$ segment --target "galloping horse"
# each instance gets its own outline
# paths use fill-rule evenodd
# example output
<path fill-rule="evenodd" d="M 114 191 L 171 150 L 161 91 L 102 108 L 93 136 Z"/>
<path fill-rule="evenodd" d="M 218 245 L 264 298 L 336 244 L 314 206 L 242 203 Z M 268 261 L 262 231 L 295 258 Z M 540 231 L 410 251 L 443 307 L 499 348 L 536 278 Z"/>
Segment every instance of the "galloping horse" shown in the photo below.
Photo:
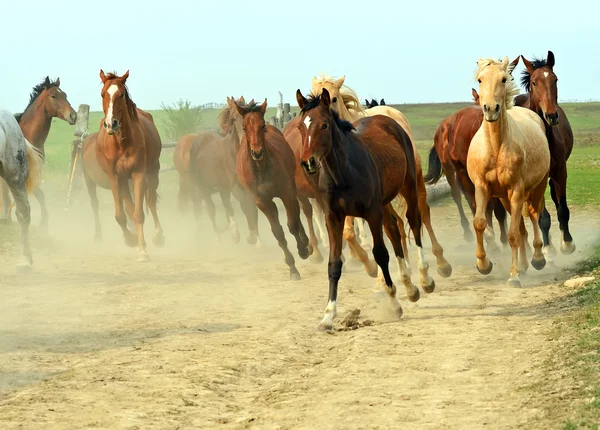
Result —
<path fill-rule="evenodd" d="M 43 159 L 45 159 L 44 145 L 50 130 L 53 118 L 59 118 L 67 122 L 71 125 L 75 124 L 77 117 L 76 113 L 68 101 L 66 93 L 60 89 L 60 77 L 54 82 L 47 76 L 42 82 L 34 87 L 30 97 L 30 101 L 24 112 L 15 116 L 25 137 L 40 153 Z M 45 232 L 48 227 L 48 213 L 45 200 L 45 195 L 40 187 L 36 187 L 33 192 L 41 207 L 41 214 L 40 227 Z M 10 220 L 10 202 L 7 185 L 3 181 L 2 188 L 2 218 Z"/>
<path fill-rule="evenodd" d="M 418 194 L 419 208 L 423 223 L 427 229 L 432 245 L 432 251 L 437 260 L 437 273 L 443 277 L 449 277 L 452 272 L 452 267 L 444 257 L 443 250 L 436 237 L 431 222 L 430 208 L 427 202 L 427 193 L 423 177 L 420 157 L 416 148 L 409 123 L 405 116 L 399 111 L 389 106 L 377 106 L 368 110 L 363 109 L 354 90 L 344 85 L 345 77 L 335 80 L 325 75 L 312 79 L 312 94 L 319 95 L 323 89 L 327 89 L 331 99 L 331 108 L 337 112 L 341 119 L 348 121 L 353 121 L 364 116 L 384 115 L 394 119 L 403 129 L 410 139 L 416 167 L 416 185 Z M 428 263 L 424 260 L 422 250 L 419 250 L 419 270 L 423 277 L 427 278 Z M 350 218 L 347 223 L 351 222 Z"/>
<path fill-rule="evenodd" d="M 373 255 L 383 274 L 387 293 L 397 316 L 402 316 L 402 309 L 396 297 L 396 289 L 389 272 L 389 255 L 383 240 L 383 228 L 391 241 L 397 258 L 401 278 L 410 301 L 417 301 L 420 296 L 419 290 L 412 282 L 406 264 L 397 222 L 398 217 L 390 202 L 401 193 L 406 202 L 407 208 L 406 214 L 417 244 L 421 250 L 421 219 L 418 206 L 416 167 L 412 144 L 408 135 L 394 120 L 382 115 L 360 119 L 352 124 L 340 118 L 332 105 L 332 100 L 327 89 L 323 89 L 319 96 L 311 95 L 309 101 L 297 90 L 297 100 L 301 110 L 299 126 L 303 144 L 302 165 L 311 184 L 318 193 L 318 198 L 325 211 L 330 244 L 328 272 L 329 276 L 329 300 L 319 328 L 330 331 L 336 312 L 337 289 L 342 269 L 341 251 L 344 225 L 347 217 L 360 217 L 366 220 L 373 236 Z M 433 292 L 435 284 L 430 277 L 425 292 Z M 355 239 L 348 242 L 350 246 L 359 246 Z"/>
<path fill-rule="evenodd" d="M 14 116 L 5 109 L 0 108 L 0 177 L 4 180 L 11 192 L 15 202 L 17 218 L 21 227 L 21 236 L 22 254 L 18 269 L 23 270 L 30 269 L 33 262 L 31 249 L 29 241 L 30 209 L 28 194 L 37 188 L 41 182 L 41 169 L 43 160 L 41 155 L 35 147 L 27 141 Z M 5 194 L 5 200 L 9 196 Z"/>
<path fill-rule="evenodd" d="M 475 77 L 479 83 L 479 100 L 485 119 L 471 141 L 467 157 L 467 168 L 468 174 L 475 187 L 476 210 L 473 223 L 477 238 L 477 267 L 480 273 L 489 274 L 494 266 L 486 255 L 483 243 L 483 235 L 486 225 L 485 211 L 491 198 L 499 197 L 511 216 L 508 238 L 512 251 L 512 265 L 510 271 L 509 285 L 520 287 L 519 272 L 527 269 L 525 227 L 522 212 L 528 211 L 534 231 L 532 267 L 540 271 L 545 265 L 546 261 L 542 252 L 542 241 L 540 234 L 539 217 L 544 208 L 544 194 L 550 166 L 550 154 L 542 120 L 531 110 L 514 106 L 513 98 L 518 92 L 507 56 L 502 62 L 491 59 L 480 59 Z"/>
<path fill-rule="evenodd" d="M 562 234 L 561 243 L 561 253 L 566 254 L 572 254 L 576 248 L 568 226 L 570 214 L 566 199 L 567 177 L 567 161 L 571 153 L 574 142 L 572 129 L 565 113 L 558 104 L 557 97 L 557 84 L 558 78 L 554 72 L 555 58 L 553 52 L 549 51 L 546 60 L 534 59 L 530 62 L 521 55 L 526 68 L 522 73 L 521 83 L 527 91 L 528 94 L 516 96 L 515 105 L 527 107 L 537 113 L 544 123 L 546 136 L 548 140 L 551 158 L 549 178 L 551 195 L 557 210 L 560 230 Z M 548 256 L 549 251 L 554 251 L 549 235 L 543 233 L 550 229 L 551 218 L 546 207 L 540 217 L 540 227 L 542 228 L 544 245 L 544 253 Z"/>
<path fill-rule="evenodd" d="M 160 162 L 160 156 L 162 145 L 158 131 L 150 114 L 138 108 L 132 100 L 126 85 L 129 71 L 120 77 L 113 73 L 106 74 L 101 70 L 100 75 L 103 85 L 101 93 L 104 115 L 97 138 L 96 154 L 100 167 L 108 176 L 115 203 L 115 218 L 122 230 L 126 245 L 134 247 L 137 241 L 138 261 L 145 261 L 149 259 L 147 254 L 143 228 L 145 217 L 143 205 L 145 199 L 154 219 L 155 231 L 153 242 L 158 246 L 164 246 L 163 230 L 157 215 L 157 208 Z M 125 213 L 123 209 L 123 201 L 129 217 L 134 221 L 137 231 L 137 237 L 129 230 Z M 133 183 L 134 201 L 131 195 L 129 185 L 130 178 Z"/>
<path fill-rule="evenodd" d="M 237 154 L 236 169 L 240 183 L 249 192 L 253 194 L 257 206 L 267 218 L 270 224 L 272 232 L 284 254 L 284 259 L 290 270 L 290 278 L 298 281 L 301 277 L 295 265 L 294 258 L 288 248 L 284 232 L 279 222 L 278 211 L 273 199 L 280 198 L 286 210 L 289 231 L 295 238 L 299 256 L 303 259 L 307 258 L 313 253 L 311 245 L 300 220 L 300 210 L 297 198 L 295 179 L 296 164 L 294 154 L 280 131 L 273 126 L 265 123 L 264 116 L 267 106 L 267 99 L 259 106 L 252 101 L 246 106 L 242 107 L 234 101 L 234 105 L 238 113 L 242 117 L 244 134 Z"/>

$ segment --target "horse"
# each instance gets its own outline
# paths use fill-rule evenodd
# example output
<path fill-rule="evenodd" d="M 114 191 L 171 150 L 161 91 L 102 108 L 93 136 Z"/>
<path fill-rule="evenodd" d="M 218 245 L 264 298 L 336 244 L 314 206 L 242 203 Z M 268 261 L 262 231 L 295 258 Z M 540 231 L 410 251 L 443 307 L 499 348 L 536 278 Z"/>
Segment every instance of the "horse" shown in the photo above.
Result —
<path fill-rule="evenodd" d="M 472 140 L 467 155 L 467 172 L 475 187 L 476 210 L 473 223 L 477 239 L 477 270 L 483 274 L 489 274 L 494 266 L 487 257 L 483 243 L 483 235 L 486 225 L 485 210 L 491 197 L 500 198 L 511 217 L 508 238 L 512 251 L 512 262 L 508 285 L 521 288 L 520 270 L 527 270 L 525 227 L 522 213 L 528 213 L 533 225 L 534 236 L 533 243 L 534 251 L 531 263 L 536 270 L 540 270 L 547 264 L 542 249 L 539 218 L 545 206 L 544 195 L 550 167 L 550 153 L 543 123 L 539 116 L 530 109 L 514 106 L 513 98 L 519 91 L 511 72 L 508 57 L 504 57 L 503 61 L 486 58 L 478 60 L 475 78 L 479 83 L 479 102 L 483 112 L 484 120 Z"/>
<path fill-rule="evenodd" d="M 270 224 L 272 232 L 284 254 L 284 259 L 290 270 L 290 279 L 297 280 L 302 278 L 296 267 L 294 258 L 288 248 L 284 232 L 279 222 L 278 211 L 273 199 L 277 197 L 282 201 L 286 211 L 289 231 L 295 237 L 299 257 L 306 260 L 312 253 L 312 248 L 300 219 L 300 211 L 295 182 L 296 163 L 294 154 L 281 132 L 275 126 L 265 124 L 264 115 L 267 108 L 267 99 L 260 106 L 253 102 L 243 107 L 233 100 L 235 107 L 243 122 L 243 135 L 236 159 L 236 171 L 241 185 L 249 192 L 253 194 L 257 206 L 267 218 Z"/>
<path fill-rule="evenodd" d="M 558 103 L 557 98 L 557 83 L 558 79 L 553 69 L 555 64 L 555 57 L 552 51 L 548 51 L 546 60 L 534 58 L 531 62 L 521 55 L 525 66 L 521 78 L 521 84 L 528 93 L 515 97 L 515 105 L 527 107 L 537 113 L 544 123 L 545 133 L 548 140 L 551 158 L 549 181 L 551 196 L 556 208 L 559 222 L 559 227 L 562 235 L 560 248 L 562 253 L 568 255 L 573 253 L 576 249 L 569 228 L 570 211 L 567 204 L 566 194 L 567 184 L 567 161 L 573 148 L 574 141 L 572 129 L 565 113 Z M 543 232 L 550 230 L 551 219 L 549 213 L 545 207 L 540 217 L 540 227 L 542 227 L 545 257 L 555 252 L 548 235 Z"/>
<path fill-rule="evenodd" d="M 126 245 L 133 247 L 137 244 L 138 262 L 149 261 L 143 227 L 145 217 L 143 205 L 145 199 L 153 217 L 155 228 L 153 243 L 157 246 L 163 246 L 165 240 L 157 212 L 160 160 L 162 145 L 158 131 L 150 114 L 138 108 L 131 98 L 126 83 L 129 76 L 129 69 L 122 77 L 112 73 L 106 74 L 100 69 L 100 78 L 103 85 L 101 92 L 104 117 L 101 121 L 100 129 L 96 138 L 96 154 L 100 167 L 108 176 L 115 204 L 115 218 L 122 230 Z M 123 209 L 123 201 L 129 218 L 134 221 L 137 231 L 137 236 L 131 232 L 127 224 L 127 217 Z M 132 201 L 129 185 L 130 178 L 132 182 L 134 198 Z"/>
<path fill-rule="evenodd" d="M 318 95 L 323 89 L 327 89 L 330 95 L 332 108 L 337 112 L 341 119 L 352 121 L 367 116 L 372 116 L 380 114 L 394 119 L 403 129 L 410 139 L 416 167 L 416 185 L 418 194 L 419 208 L 423 222 L 428 232 L 432 245 L 432 251 L 437 260 L 436 268 L 439 275 L 446 278 L 452 274 L 452 267 L 445 258 L 443 254 L 443 249 L 436 237 L 431 222 L 430 208 L 427 202 L 427 193 L 423 177 L 420 157 L 414 142 L 409 122 L 401 112 L 389 106 L 378 106 L 366 110 L 362 108 L 356 94 L 352 89 L 345 85 L 345 75 L 336 80 L 323 74 L 318 77 L 314 77 L 312 81 L 312 93 Z M 425 260 L 423 254 L 419 250 L 419 270 L 422 276 L 422 280 L 428 277 L 427 273 L 429 265 Z M 363 262 L 364 251 L 358 257 Z"/>
<path fill-rule="evenodd" d="M 382 98 L 379 103 L 374 99 L 371 99 L 370 103 L 366 98 L 365 101 L 365 105 L 367 108 L 371 108 L 377 106 L 385 106 L 385 102 L 383 98 Z"/>
<path fill-rule="evenodd" d="M 401 194 L 407 203 L 406 215 L 418 246 L 421 251 L 421 219 L 418 206 L 416 166 L 412 143 L 406 131 L 390 118 L 382 115 L 359 119 L 353 123 L 341 119 L 334 108 L 332 99 L 327 89 L 323 89 L 318 96 L 313 94 L 307 100 L 298 89 L 296 95 L 301 110 L 299 128 L 302 135 L 303 150 L 301 162 L 308 179 L 317 192 L 321 205 L 325 208 L 330 247 L 328 270 L 329 280 L 329 297 L 324 316 L 318 328 L 331 331 L 336 313 L 337 289 L 342 269 L 341 250 L 344 225 L 349 217 L 361 217 L 368 222 L 373 238 L 373 256 L 383 274 L 387 293 L 394 311 L 399 318 L 402 314 L 402 309 L 396 295 L 396 289 L 389 272 L 389 255 L 383 240 L 383 228 L 392 243 L 400 271 L 400 276 L 410 301 L 417 301 L 420 296 L 419 290 L 412 282 L 406 266 L 397 220 L 398 216 L 391 205 L 392 199 Z M 435 284 L 430 277 L 425 292 L 433 292 Z"/>
<path fill-rule="evenodd" d="M 12 194 L 15 202 L 17 218 L 21 228 L 21 258 L 17 267 L 18 271 L 30 271 L 33 263 L 32 253 L 29 240 L 30 208 L 28 194 L 40 186 L 43 160 L 42 154 L 26 139 L 15 117 L 7 110 L 0 108 L 0 176 L 5 182 Z M 8 198 L 7 193 L 4 198 Z"/>
<path fill-rule="evenodd" d="M 474 187 L 466 171 L 467 155 L 470 142 L 483 121 L 483 114 L 479 104 L 479 96 L 476 90 L 472 88 L 472 95 L 475 104 L 464 108 L 445 118 L 437 129 L 434 138 L 434 144 L 429 153 L 428 170 L 424 178 L 425 184 L 436 184 L 444 173 L 450 186 L 452 197 L 458 209 L 464 238 L 468 242 L 473 242 L 473 236 L 467 219 L 462 206 L 461 192 L 464 194 L 473 216 L 475 212 L 475 206 Z M 489 245 L 495 248 L 492 217 L 493 210 L 500 227 L 500 240 L 502 244 L 507 244 L 508 240 L 506 224 L 506 212 L 499 199 L 492 199 L 486 211 L 488 234 L 486 238 Z M 518 62 L 518 58 L 511 63 L 511 73 Z"/>
<path fill-rule="evenodd" d="M 50 130 L 53 118 L 59 118 L 74 126 L 78 115 L 68 101 L 66 93 L 60 89 L 60 78 L 52 82 L 48 76 L 41 83 L 33 87 L 28 104 L 23 113 L 14 115 L 25 137 L 38 151 L 45 160 L 45 153 L 44 145 Z M 40 226 L 43 231 L 48 231 L 48 213 L 45 200 L 45 195 L 41 187 L 36 187 L 33 192 L 41 207 L 41 215 Z M 10 201 L 7 184 L 3 181 L 2 186 L 2 218 L 10 221 Z"/>

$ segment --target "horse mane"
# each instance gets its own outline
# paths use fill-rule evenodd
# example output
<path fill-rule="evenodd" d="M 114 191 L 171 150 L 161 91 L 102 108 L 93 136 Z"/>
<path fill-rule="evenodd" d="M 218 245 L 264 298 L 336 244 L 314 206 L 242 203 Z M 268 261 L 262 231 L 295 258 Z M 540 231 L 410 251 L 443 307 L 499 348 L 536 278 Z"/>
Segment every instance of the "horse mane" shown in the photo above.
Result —
<path fill-rule="evenodd" d="M 506 71 L 507 79 L 506 84 L 505 98 L 504 102 L 507 110 L 514 106 L 514 97 L 520 93 L 519 88 L 515 81 L 514 77 L 512 76 L 512 72 L 515 66 L 509 64 Z M 502 66 L 502 61 L 490 58 L 483 58 L 478 61 L 479 66 L 475 74 L 475 80 L 478 80 L 478 77 L 482 70 L 489 66 Z"/>
<path fill-rule="evenodd" d="M 224 134 L 228 134 L 232 121 L 231 109 L 228 104 L 221 112 L 218 117 L 219 127 Z M 244 105 L 244 109 L 250 109 L 249 105 Z M 252 103 L 253 108 L 256 107 L 256 103 Z M 240 99 L 235 101 L 240 105 Z M 258 105 L 257 110 L 261 109 Z"/>
<path fill-rule="evenodd" d="M 244 106 L 244 110 L 248 113 L 255 112 L 260 112 L 261 110 L 261 105 L 255 102 L 252 102 L 251 104 Z"/>
<path fill-rule="evenodd" d="M 530 81 L 531 77 L 529 71 L 525 68 L 522 72 L 521 80 L 520 81 L 521 85 L 525 88 L 527 92 L 530 92 Z M 531 62 L 534 71 L 547 65 L 547 59 L 542 59 L 534 58 Z"/>
<path fill-rule="evenodd" d="M 124 83 L 122 83 L 125 94 L 126 104 L 129 114 L 134 120 L 138 120 L 138 116 L 137 107 L 131 98 L 127 85 Z M 106 74 L 106 80 L 119 79 L 119 76 L 115 72 L 111 72 Z"/>
<path fill-rule="evenodd" d="M 351 88 L 344 84 L 343 84 L 339 91 L 343 102 L 347 109 L 362 113 L 366 111 L 361 104 L 359 99 L 355 91 Z M 335 83 L 336 79 L 328 75 L 322 73 L 315 79 L 321 84 L 329 83 L 331 84 Z"/>
<path fill-rule="evenodd" d="M 348 121 L 341 118 L 338 113 L 334 110 L 330 109 L 334 119 L 339 129 L 344 133 L 350 132 L 356 128 Z M 321 94 L 317 95 L 311 93 L 308 98 L 308 102 L 301 111 L 303 113 L 307 112 L 319 106 L 321 102 Z"/>
<path fill-rule="evenodd" d="M 42 80 L 42 82 L 34 86 L 30 95 L 30 99 L 28 104 L 22 113 L 14 114 L 15 119 L 20 122 L 22 116 L 25 111 L 34 103 L 44 90 L 59 86 L 58 82 L 50 80 L 49 76 L 46 76 L 46 78 Z"/>

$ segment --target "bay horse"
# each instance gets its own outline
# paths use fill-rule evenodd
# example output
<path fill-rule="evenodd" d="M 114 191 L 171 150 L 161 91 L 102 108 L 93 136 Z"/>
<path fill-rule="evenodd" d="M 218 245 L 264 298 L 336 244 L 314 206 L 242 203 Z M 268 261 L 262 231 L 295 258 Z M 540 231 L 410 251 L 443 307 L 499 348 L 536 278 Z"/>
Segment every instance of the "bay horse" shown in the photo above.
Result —
<path fill-rule="evenodd" d="M 272 199 L 280 198 L 286 210 L 288 229 L 295 238 L 299 257 L 306 260 L 312 253 L 312 248 L 300 219 L 300 211 L 295 182 L 296 163 L 294 154 L 280 131 L 275 126 L 265 124 L 264 115 L 267 108 L 267 99 L 260 106 L 253 102 L 243 107 L 234 101 L 234 105 L 243 122 L 243 135 L 237 155 L 236 170 L 240 182 L 245 189 L 253 194 L 257 206 L 267 218 L 270 224 L 272 232 L 284 254 L 284 259 L 290 270 L 290 279 L 298 281 L 301 277 L 295 265 L 295 259 L 288 248 L 284 232 L 279 221 L 277 208 Z"/>
<path fill-rule="evenodd" d="M 47 76 L 42 82 L 33 87 L 28 105 L 22 113 L 14 115 L 25 137 L 38 151 L 45 160 L 45 153 L 44 145 L 50 130 L 53 118 L 58 118 L 65 121 L 71 125 L 75 124 L 78 115 L 68 101 L 67 95 L 60 87 L 60 77 L 53 81 Z M 43 231 L 48 231 L 48 213 L 44 193 L 41 187 L 36 187 L 33 192 L 41 207 L 41 215 L 40 226 Z M 2 218 L 10 221 L 10 201 L 7 184 L 2 180 Z"/>
<path fill-rule="evenodd" d="M 438 127 L 434 136 L 434 144 L 429 152 L 428 170 L 424 178 L 425 183 L 431 185 L 437 183 L 443 173 L 446 177 L 451 190 L 451 194 L 458 210 L 465 240 L 470 243 L 474 240 L 470 227 L 470 223 L 466 217 L 462 205 L 461 193 L 464 194 L 473 216 L 475 212 L 475 192 L 473 184 L 469 178 L 466 168 L 468 149 L 472 139 L 483 121 L 483 114 L 479 102 L 479 96 L 476 90 L 472 88 L 472 95 L 475 104 L 461 109 L 445 118 Z M 486 212 L 488 226 L 486 239 L 489 245 L 495 248 L 492 218 L 492 209 L 498 221 L 500 229 L 500 240 L 501 244 L 507 244 L 508 240 L 506 222 L 506 211 L 498 199 L 492 199 L 488 205 Z M 511 71 L 516 67 L 519 57 L 511 63 Z"/>
<path fill-rule="evenodd" d="M 378 106 L 366 110 L 362 108 L 355 92 L 345 84 L 345 76 L 336 80 L 323 74 L 318 77 L 314 77 L 312 81 L 312 93 L 318 95 L 323 89 L 327 89 L 330 95 L 331 108 L 337 112 L 341 119 L 348 121 L 353 121 L 366 116 L 383 115 L 392 118 L 403 128 L 410 140 L 416 168 L 416 183 L 419 205 L 419 210 L 424 224 L 428 232 L 432 245 L 432 252 L 435 256 L 437 261 L 436 268 L 439 275 L 446 278 L 452 274 L 452 267 L 445 258 L 443 254 L 443 249 L 436 237 L 431 222 L 430 208 L 427 202 L 427 191 L 424 183 L 420 157 L 414 142 L 410 125 L 406 117 L 399 111 L 389 106 Z M 419 249 L 419 267 L 422 282 L 426 282 L 429 265 L 424 258 L 424 254 Z M 366 254 L 357 248 L 359 261 L 364 261 Z M 350 218 L 347 223 L 351 222 Z"/>
<path fill-rule="evenodd" d="M 561 235 L 561 252 L 568 255 L 573 253 L 576 249 L 569 228 L 570 211 L 567 204 L 566 194 L 567 184 L 567 161 L 573 148 L 574 141 L 572 129 L 565 113 L 558 103 L 557 94 L 557 83 L 558 79 L 554 71 L 555 57 L 552 51 L 548 51 L 546 60 L 534 58 L 531 62 L 521 55 L 526 69 L 522 71 L 521 84 L 528 93 L 517 97 L 514 104 L 528 108 L 537 113 L 543 121 L 549 146 L 551 159 L 549 172 L 551 197 L 556 207 Z M 547 258 L 549 253 L 555 252 L 549 237 L 545 232 L 550 230 L 551 219 L 549 213 L 545 207 L 540 217 L 540 227 L 542 227 L 544 246 L 544 252 Z"/>
<path fill-rule="evenodd" d="M 115 204 L 115 218 L 122 230 L 126 244 L 132 247 L 137 245 L 139 262 L 149 261 L 143 227 L 145 217 L 143 205 L 145 199 L 152 214 L 155 226 L 153 241 L 156 246 L 164 246 L 163 230 L 158 217 L 157 209 L 160 163 L 162 144 L 158 131 L 150 114 L 138 108 L 131 98 L 126 83 L 130 70 L 120 77 L 113 73 L 106 74 L 100 69 L 100 77 L 103 85 L 101 93 L 104 116 L 97 136 L 96 155 L 101 168 L 108 176 Z M 123 203 L 128 215 L 134 222 L 137 232 L 135 236 L 129 229 Z M 132 180 L 134 198 L 132 199 L 128 180 Z"/>
<path fill-rule="evenodd" d="M 311 184 L 318 193 L 318 198 L 325 211 L 330 244 L 328 271 L 329 279 L 329 297 L 324 316 L 319 326 L 321 330 L 331 330 L 336 313 L 337 290 L 343 264 L 341 258 L 343 232 L 347 217 L 361 217 L 368 222 L 373 238 L 373 256 L 383 275 L 393 309 L 398 316 L 402 316 L 402 309 L 396 295 L 396 289 L 389 272 L 389 255 L 383 240 L 383 228 L 391 241 L 398 261 L 401 278 L 410 301 L 418 301 L 420 294 L 418 289 L 412 282 L 406 264 L 396 220 L 398 216 L 391 205 L 392 200 L 401 193 L 407 205 L 406 215 L 421 253 L 421 219 L 418 206 L 416 166 L 412 143 L 406 131 L 390 118 L 382 115 L 359 119 L 352 124 L 339 117 L 327 89 L 323 89 L 318 96 L 313 94 L 307 100 L 298 89 L 296 95 L 301 110 L 299 128 L 302 135 L 303 150 L 301 163 Z M 425 292 L 432 292 L 435 284 L 432 279 Z"/>
<path fill-rule="evenodd" d="M 511 72 L 508 57 L 504 57 L 503 62 L 487 58 L 478 60 L 475 78 L 479 83 L 479 101 L 484 116 L 484 120 L 472 140 L 467 155 L 467 168 L 468 174 L 475 187 L 476 210 L 473 223 L 477 239 L 477 268 L 481 274 L 489 274 L 494 266 L 487 257 L 483 242 L 483 235 L 486 225 L 485 211 L 491 198 L 499 197 L 511 216 L 508 238 L 512 251 L 512 262 L 508 284 L 517 287 L 522 285 L 519 278 L 520 270 L 527 270 L 525 226 L 522 214 L 528 213 L 533 225 L 534 237 L 533 242 L 534 252 L 531 264 L 536 270 L 540 270 L 547 264 L 542 249 L 539 219 L 545 205 L 544 196 L 550 165 L 550 154 L 543 123 L 536 113 L 526 108 L 515 106 L 513 98 L 519 92 Z"/>
<path fill-rule="evenodd" d="M 15 117 L 5 109 L 0 108 L 0 177 L 5 181 L 13 196 L 16 208 L 16 215 L 21 227 L 21 260 L 16 268 L 20 271 L 30 270 L 33 263 L 32 253 L 29 240 L 30 210 L 28 195 L 41 184 L 41 178 L 43 158 L 41 154 L 25 137 Z M 5 194 L 5 200 L 9 196 Z"/>

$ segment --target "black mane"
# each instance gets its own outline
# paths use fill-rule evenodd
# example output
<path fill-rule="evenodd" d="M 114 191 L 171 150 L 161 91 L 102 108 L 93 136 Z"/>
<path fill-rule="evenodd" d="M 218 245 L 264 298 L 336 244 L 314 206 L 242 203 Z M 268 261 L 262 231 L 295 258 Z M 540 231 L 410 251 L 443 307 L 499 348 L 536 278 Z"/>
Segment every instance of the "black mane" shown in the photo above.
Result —
<path fill-rule="evenodd" d="M 338 113 L 333 110 L 330 110 L 337 125 L 340 130 L 345 133 L 350 132 L 356 128 L 348 121 L 344 120 L 340 118 Z M 311 93 L 308 98 L 308 102 L 301 111 L 303 113 L 307 112 L 319 106 L 321 101 L 321 95 L 317 96 Z"/>
<path fill-rule="evenodd" d="M 247 113 L 256 112 L 260 112 L 261 110 L 261 105 L 259 105 L 255 102 L 252 102 L 251 104 L 243 106 L 243 108 Z"/>
<path fill-rule="evenodd" d="M 521 84 L 526 90 L 528 93 L 530 90 L 530 81 L 531 77 L 530 74 L 527 69 L 526 69 L 522 71 L 521 82 L 520 80 Z M 544 67 L 548 64 L 546 59 L 540 59 L 534 58 L 531 62 L 532 65 L 534 70 Z"/>
<path fill-rule="evenodd" d="M 49 89 L 53 87 L 57 87 L 60 85 L 55 81 L 51 81 L 48 75 L 42 82 L 33 87 L 32 91 L 30 95 L 30 101 L 25 109 L 22 113 L 14 114 L 15 118 L 19 123 L 23 114 L 35 101 L 41 94 L 44 90 Z"/>

